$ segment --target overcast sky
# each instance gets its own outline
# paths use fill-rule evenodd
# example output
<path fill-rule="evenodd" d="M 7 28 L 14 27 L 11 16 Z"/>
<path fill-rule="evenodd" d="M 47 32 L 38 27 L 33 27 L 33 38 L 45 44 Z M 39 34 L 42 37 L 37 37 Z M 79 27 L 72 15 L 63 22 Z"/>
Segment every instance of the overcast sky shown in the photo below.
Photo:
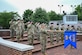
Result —
<path fill-rule="evenodd" d="M 63 10 L 67 13 L 69 13 L 73 11 L 71 7 L 69 6 L 72 5 L 78 5 L 82 3 L 82 0 L 0 0 L 0 12 L 5 11 L 5 10 L 8 11 L 15 11 L 19 13 L 21 16 L 26 9 L 30 9 L 34 11 L 35 9 L 39 7 L 43 8 L 47 11 L 51 11 L 52 10 L 56 12 L 56 13 L 60 13 L 60 7 L 59 9 L 58 5 L 63 5 L 62 9 L 61 7 L 61 13 Z"/>

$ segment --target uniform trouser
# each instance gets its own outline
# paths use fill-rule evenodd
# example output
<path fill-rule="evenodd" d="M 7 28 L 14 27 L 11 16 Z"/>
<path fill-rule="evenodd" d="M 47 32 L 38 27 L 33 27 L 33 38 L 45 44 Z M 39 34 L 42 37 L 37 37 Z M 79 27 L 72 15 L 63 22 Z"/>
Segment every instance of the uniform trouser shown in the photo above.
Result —
<path fill-rule="evenodd" d="M 39 42 L 40 38 L 40 33 L 36 33 L 37 39 Z"/>
<path fill-rule="evenodd" d="M 42 34 L 40 37 L 40 38 L 41 50 L 42 53 L 45 54 L 46 48 L 46 36 Z"/>
<path fill-rule="evenodd" d="M 22 30 L 16 30 L 16 34 L 17 36 L 16 37 L 18 42 L 19 42 L 19 38 L 20 39 L 22 34 Z"/>
<path fill-rule="evenodd" d="M 56 33 L 56 42 L 59 42 L 61 33 Z"/>
<path fill-rule="evenodd" d="M 50 33 L 50 43 L 53 44 L 54 40 L 54 33 Z"/>
<path fill-rule="evenodd" d="M 21 37 L 23 38 L 24 29 L 21 33 Z"/>
<path fill-rule="evenodd" d="M 64 37 L 64 33 L 61 33 L 61 40 L 63 43 Z"/>
<path fill-rule="evenodd" d="M 31 34 L 29 35 L 28 36 L 28 41 L 29 45 L 33 45 L 34 37 L 35 36 Z"/>
<path fill-rule="evenodd" d="M 10 29 L 11 31 L 10 32 L 10 36 L 13 38 L 15 34 L 15 30 L 14 29 Z"/>

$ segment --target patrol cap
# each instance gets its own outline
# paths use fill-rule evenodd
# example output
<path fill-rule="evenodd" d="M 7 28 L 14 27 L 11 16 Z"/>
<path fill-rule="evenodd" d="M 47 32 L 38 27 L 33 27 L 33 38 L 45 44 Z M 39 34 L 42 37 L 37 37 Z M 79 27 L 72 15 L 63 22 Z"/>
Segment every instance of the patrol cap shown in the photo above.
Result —
<path fill-rule="evenodd" d="M 59 23 L 56 24 L 59 25 Z"/>
<path fill-rule="evenodd" d="M 52 22 L 51 24 L 53 24 Z"/>

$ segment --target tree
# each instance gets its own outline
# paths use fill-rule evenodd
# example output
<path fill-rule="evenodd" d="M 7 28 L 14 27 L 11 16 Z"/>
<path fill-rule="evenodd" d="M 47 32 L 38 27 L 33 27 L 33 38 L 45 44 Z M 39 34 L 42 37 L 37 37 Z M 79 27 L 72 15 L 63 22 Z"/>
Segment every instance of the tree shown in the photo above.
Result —
<path fill-rule="evenodd" d="M 33 11 L 29 9 L 27 10 L 25 10 L 23 16 L 25 22 L 31 20 L 32 18 L 31 17 L 33 13 Z"/>
<path fill-rule="evenodd" d="M 82 20 L 82 8 L 79 4 L 75 9 L 77 13 L 79 21 L 80 20 Z"/>
<path fill-rule="evenodd" d="M 15 12 L 9 12 L 3 11 L 5 12 L 0 12 L 0 26 L 2 26 L 4 28 L 9 28 L 9 21 L 13 18 L 13 14 L 15 14 Z"/>
<path fill-rule="evenodd" d="M 48 23 L 49 19 L 48 18 L 47 12 L 43 9 L 41 8 L 37 8 L 35 11 L 34 16 L 33 14 L 34 22 L 41 22 Z"/>
<path fill-rule="evenodd" d="M 48 13 L 49 18 L 52 22 L 52 20 L 56 20 L 57 16 L 55 12 L 53 11 L 51 11 L 49 12 Z"/>
<path fill-rule="evenodd" d="M 50 21 L 57 20 L 61 20 L 62 16 L 63 15 L 57 14 L 53 11 L 49 11 L 51 12 L 48 12 L 48 14 Z"/>
<path fill-rule="evenodd" d="M 63 15 L 57 14 L 57 19 L 55 20 L 63 20 Z"/>

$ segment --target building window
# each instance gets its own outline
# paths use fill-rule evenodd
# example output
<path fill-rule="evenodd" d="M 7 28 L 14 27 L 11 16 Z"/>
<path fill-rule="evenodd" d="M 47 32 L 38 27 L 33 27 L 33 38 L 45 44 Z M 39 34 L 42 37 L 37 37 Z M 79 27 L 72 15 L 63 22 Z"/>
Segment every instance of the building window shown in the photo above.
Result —
<path fill-rule="evenodd" d="M 66 21 L 77 21 L 77 16 L 66 16 Z"/>

